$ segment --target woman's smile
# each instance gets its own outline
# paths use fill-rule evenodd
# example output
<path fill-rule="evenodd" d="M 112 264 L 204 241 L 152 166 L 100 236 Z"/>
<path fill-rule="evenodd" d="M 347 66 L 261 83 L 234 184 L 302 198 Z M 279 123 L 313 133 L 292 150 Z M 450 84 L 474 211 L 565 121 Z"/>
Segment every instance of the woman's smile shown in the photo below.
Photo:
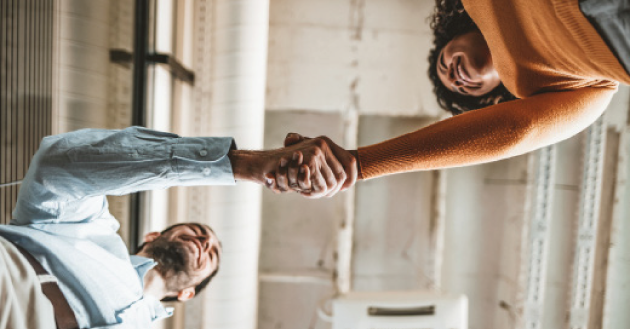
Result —
<path fill-rule="evenodd" d="M 445 86 L 455 92 L 472 96 L 482 96 L 490 92 L 500 84 L 500 80 L 498 74 L 494 68 L 489 50 L 485 41 L 478 31 L 474 31 L 459 36 L 450 41 L 440 52 L 437 72 L 440 79 Z"/>

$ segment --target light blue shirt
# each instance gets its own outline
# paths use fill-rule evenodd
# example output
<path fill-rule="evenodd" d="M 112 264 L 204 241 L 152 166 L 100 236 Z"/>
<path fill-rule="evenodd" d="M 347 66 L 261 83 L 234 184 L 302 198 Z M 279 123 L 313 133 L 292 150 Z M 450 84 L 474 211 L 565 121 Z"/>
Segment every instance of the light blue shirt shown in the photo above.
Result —
<path fill-rule="evenodd" d="M 57 277 L 60 288 L 74 311 L 80 328 L 148 328 L 150 322 L 171 315 L 157 299 L 143 295 L 144 274 L 156 264 L 152 259 L 129 255 L 125 245 L 117 233 L 120 223 L 109 213 L 106 195 L 122 195 L 142 190 L 163 189 L 172 186 L 215 185 L 231 185 L 235 183 L 227 151 L 234 147 L 234 139 L 225 137 L 181 138 L 174 134 L 154 131 L 139 127 L 132 127 L 122 130 L 100 130 L 88 129 L 44 138 L 23 181 L 10 225 L 0 225 L 0 235 L 29 251 L 49 273 Z"/>

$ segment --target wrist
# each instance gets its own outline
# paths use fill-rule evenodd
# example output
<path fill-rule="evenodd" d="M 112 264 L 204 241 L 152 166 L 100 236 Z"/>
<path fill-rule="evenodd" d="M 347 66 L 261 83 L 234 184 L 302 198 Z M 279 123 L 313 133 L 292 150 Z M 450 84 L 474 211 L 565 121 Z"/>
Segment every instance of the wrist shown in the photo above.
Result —
<path fill-rule="evenodd" d="M 358 180 L 362 180 L 363 179 L 361 171 L 361 167 L 360 160 L 359 156 L 358 149 L 356 150 L 348 150 L 349 153 L 352 154 L 355 159 L 356 166 L 357 172 L 357 178 Z"/>
<path fill-rule="evenodd" d="M 266 172 L 270 171 L 269 164 L 272 161 L 268 161 L 268 154 L 264 151 L 238 150 L 231 150 L 228 154 L 232 167 L 235 180 L 248 181 L 260 184 L 264 184 L 265 178 L 264 176 Z"/>

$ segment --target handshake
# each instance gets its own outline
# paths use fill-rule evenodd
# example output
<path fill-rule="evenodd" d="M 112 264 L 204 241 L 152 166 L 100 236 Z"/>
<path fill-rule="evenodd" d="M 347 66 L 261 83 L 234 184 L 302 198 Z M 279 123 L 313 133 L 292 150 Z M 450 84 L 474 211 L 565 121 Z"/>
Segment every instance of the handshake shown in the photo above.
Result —
<path fill-rule="evenodd" d="M 276 193 L 287 193 L 296 192 L 308 198 L 330 197 L 352 186 L 356 182 L 359 171 L 356 151 L 349 151 L 342 148 L 324 136 L 313 138 L 304 137 L 296 133 L 289 133 L 285 139 L 284 148 L 273 150 L 256 151 L 248 150 L 231 150 L 229 155 L 233 170 L 235 179 L 250 181 L 263 185 Z"/>

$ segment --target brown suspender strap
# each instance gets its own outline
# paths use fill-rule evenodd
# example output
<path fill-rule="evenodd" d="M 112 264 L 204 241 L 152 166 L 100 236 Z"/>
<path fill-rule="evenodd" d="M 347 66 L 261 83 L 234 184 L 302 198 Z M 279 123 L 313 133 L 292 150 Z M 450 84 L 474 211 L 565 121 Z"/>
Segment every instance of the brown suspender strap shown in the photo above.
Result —
<path fill-rule="evenodd" d="M 56 324 L 58 329 L 78 329 L 79 327 L 74 314 L 67 301 L 63 295 L 57 283 L 53 281 L 40 282 L 44 295 L 50 300 L 54 310 Z M 31 265 L 38 276 L 47 275 L 49 274 L 36 259 L 32 255 L 22 248 L 14 244 Z"/>

